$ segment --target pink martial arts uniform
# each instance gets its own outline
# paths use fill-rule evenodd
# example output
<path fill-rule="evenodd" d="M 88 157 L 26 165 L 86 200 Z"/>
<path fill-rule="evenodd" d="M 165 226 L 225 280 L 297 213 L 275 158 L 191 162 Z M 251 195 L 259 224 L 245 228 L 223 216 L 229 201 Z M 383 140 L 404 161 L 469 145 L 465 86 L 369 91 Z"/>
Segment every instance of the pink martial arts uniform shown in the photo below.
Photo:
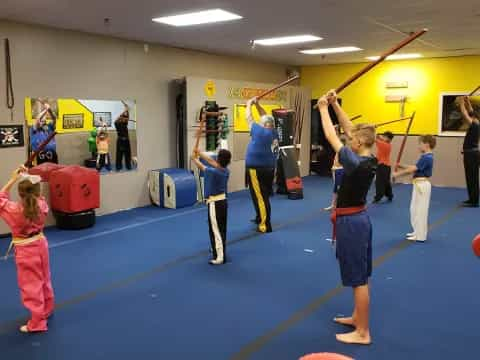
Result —
<path fill-rule="evenodd" d="M 49 208 L 44 198 L 40 197 L 38 201 L 40 212 L 38 219 L 31 221 L 25 218 L 23 214 L 23 205 L 19 203 L 11 201 L 7 192 L 0 192 L 0 216 L 8 225 L 11 229 L 13 241 L 15 248 L 15 260 L 17 268 L 18 284 L 21 291 L 21 297 L 23 304 L 31 313 L 31 318 L 26 325 L 29 331 L 47 331 L 47 319 L 53 311 L 54 307 L 54 295 L 51 283 L 48 246 L 47 240 L 42 232 Z"/>

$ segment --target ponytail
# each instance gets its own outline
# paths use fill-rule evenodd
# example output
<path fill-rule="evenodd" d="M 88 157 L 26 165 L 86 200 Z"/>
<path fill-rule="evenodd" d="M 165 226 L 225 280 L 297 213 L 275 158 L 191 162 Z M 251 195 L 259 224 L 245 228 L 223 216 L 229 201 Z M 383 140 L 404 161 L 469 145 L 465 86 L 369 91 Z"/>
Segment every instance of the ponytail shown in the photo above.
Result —
<path fill-rule="evenodd" d="M 19 183 L 18 187 L 18 191 L 23 203 L 23 214 L 25 218 L 31 221 L 37 220 L 40 214 L 40 210 L 38 204 L 38 198 L 40 195 L 40 184 L 33 184 L 28 180 L 24 180 Z"/>

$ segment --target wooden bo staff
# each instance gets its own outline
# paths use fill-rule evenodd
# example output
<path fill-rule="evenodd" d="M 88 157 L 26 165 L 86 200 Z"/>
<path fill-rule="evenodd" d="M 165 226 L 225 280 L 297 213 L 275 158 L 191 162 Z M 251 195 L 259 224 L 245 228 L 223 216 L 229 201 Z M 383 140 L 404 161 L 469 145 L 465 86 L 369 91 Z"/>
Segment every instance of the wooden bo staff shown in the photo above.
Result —
<path fill-rule="evenodd" d="M 411 119 L 411 115 L 410 117 L 401 118 L 399 119 L 386 122 L 378 124 L 373 125 L 376 127 L 374 128 L 376 128 L 390 124 Z"/>
<path fill-rule="evenodd" d="M 469 94 L 469 96 L 473 96 L 477 93 L 476 92 L 480 90 L 480 84 L 478 87 Z"/>
<path fill-rule="evenodd" d="M 259 100 L 264 97 L 281 88 L 289 84 L 294 81 L 299 79 L 300 77 L 301 76 L 297 75 L 293 77 L 270 89 L 266 91 L 260 95 L 256 97 L 257 99 L 258 100 Z"/>
<path fill-rule="evenodd" d="M 362 115 L 358 115 L 353 117 L 349 120 L 351 121 L 354 121 L 362 117 Z"/>
<path fill-rule="evenodd" d="M 405 46 L 424 34 L 428 31 L 428 29 L 424 29 L 415 33 L 414 33 L 392 48 L 379 57 L 375 62 L 370 63 L 338 87 L 335 91 L 338 94 L 355 81 L 363 75 L 369 71 L 377 65 L 385 60 L 389 56 L 393 54 Z M 313 108 L 317 108 L 316 104 Z"/>
<path fill-rule="evenodd" d="M 58 132 L 54 131 L 40 144 L 37 150 L 30 155 L 28 159 L 24 164 L 25 167 L 30 167 L 30 166 L 32 162 L 37 156 L 50 142 L 55 136 L 57 133 Z"/>
<path fill-rule="evenodd" d="M 205 114 L 203 106 L 200 112 L 200 122 L 199 127 L 197 131 L 196 138 L 195 146 L 194 147 L 194 151 L 198 151 L 199 144 L 203 126 L 205 123 Z"/>
<path fill-rule="evenodd" d="M 413 112 L 412 116 L 410 118 L 405 135 L 402 141 L 402 142 L 397 158 L 395 165 L 394 171 L 397 171 L 399 167 L 400 162 L 406 143 L 412 124 L 415 116 L 416 112 Z"/>

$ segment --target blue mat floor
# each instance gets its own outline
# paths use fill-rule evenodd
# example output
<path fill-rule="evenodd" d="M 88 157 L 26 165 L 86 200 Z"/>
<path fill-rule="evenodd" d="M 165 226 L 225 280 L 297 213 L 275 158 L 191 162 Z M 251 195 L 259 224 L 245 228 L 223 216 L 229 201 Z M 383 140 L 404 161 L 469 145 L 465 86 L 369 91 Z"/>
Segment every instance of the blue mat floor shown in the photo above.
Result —
<path fill-rule="evenodd" d="M 371 286 L 371 329 L 374 343 L 367 347 L 344 345 L 336 342 L 334 334 L 350 330 L 332 323 L 334 315 L 351 313 L 352 300 L 351 290 L 340 287 L 338 267 L 330 241 L 331 229 L 328 214 L 320 210 L 331 200 L 331 184 L 328 178 L 310 177 L 305 179 L 305 200 L 292 201 L 280 196 L 272 198 L 274 233 L 258 235 L 249 221 L 254 211 L 246 191 L 230 195 L 228 231 L 230 263 L 220 268 L 207 265 L 209 243 L 205 207 L 171 210 L 146 207 L 101 217 L 94 229 L 73 232 L 48 229 L 53 280 L 58 308 L 45 334 L 23 335 L 16 330 L 28 314 L 20 304 L 13 258 L 0 263 L 0 278 L 2 285 L 0 312 L 0 359 L 144 359 L 297 359 L 304 354 L 314 352 L 338 352 L 362 360 L 480 358 L 477 348 L 480 295 L 480 261 L 471 253 L 471 240 L 477 232 L 478 209 L 461 209 L 456 206 L 466 195 L 462 189 L 433 188 L 430 218 L 431 229 L 428 242 L 415 245 L 404 241 L 404 234 L 409 231 L 410 186 L 395 186 L 395 202 L 371 206 L 369 211 L 374 225 L 374 256 L 376 260 Z M 2 241 L 0 252 L 6 249 L 8 241 Z"/>

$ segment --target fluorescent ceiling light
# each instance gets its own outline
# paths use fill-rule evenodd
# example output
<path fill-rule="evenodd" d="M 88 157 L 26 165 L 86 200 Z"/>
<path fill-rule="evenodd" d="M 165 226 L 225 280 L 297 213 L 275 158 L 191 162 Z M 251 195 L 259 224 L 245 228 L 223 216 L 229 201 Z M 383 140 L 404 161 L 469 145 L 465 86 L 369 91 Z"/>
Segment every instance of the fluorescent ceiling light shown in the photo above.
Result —
<path fill-rule="evenodd" d="M 297 36 L 292 36 L 280 37 L 264 39 L 254 40 L 254 44 L 266 46 L 271 46 L 291 44 L 298 43 L 310 42 L 315 41 L 322 40 L 322 38 L 316 36 L 310 35 L 295 35 Z"/>
<path fill-rule="evenodd" d="M 240 19 L 243 17 L 220 9 L 212 9 L 203 11 L 184 14 L 179 15 L 156 18 L 152 19 L 155 22 L 166 24 L 174 26 L 185 26 L 205 24 L 209 23 L 222 22 Z"/>
<path fill-rule="evenodd" d="M 422 56 L 421 54 L 413 53 L 411 54 L 394 54 L 387 57 L 386 60 L 399 60 L 410 59 L 421 58 Z M 366 59 L 374 61 L 378 60 L 381 57 L 379 56 L 373 56 L 371 57 L 366 57 Z"/>
<path fill-rule="evenodd" d="M 326 48 L 313 49 L 305 50 L 300 51 L 300 53 L 311 55 L 324 54 L 329 54 L 342 53 L 359 51 L 363 50 L 361 48 L 350 46 L 345 46 L 347 47 Z"/>

